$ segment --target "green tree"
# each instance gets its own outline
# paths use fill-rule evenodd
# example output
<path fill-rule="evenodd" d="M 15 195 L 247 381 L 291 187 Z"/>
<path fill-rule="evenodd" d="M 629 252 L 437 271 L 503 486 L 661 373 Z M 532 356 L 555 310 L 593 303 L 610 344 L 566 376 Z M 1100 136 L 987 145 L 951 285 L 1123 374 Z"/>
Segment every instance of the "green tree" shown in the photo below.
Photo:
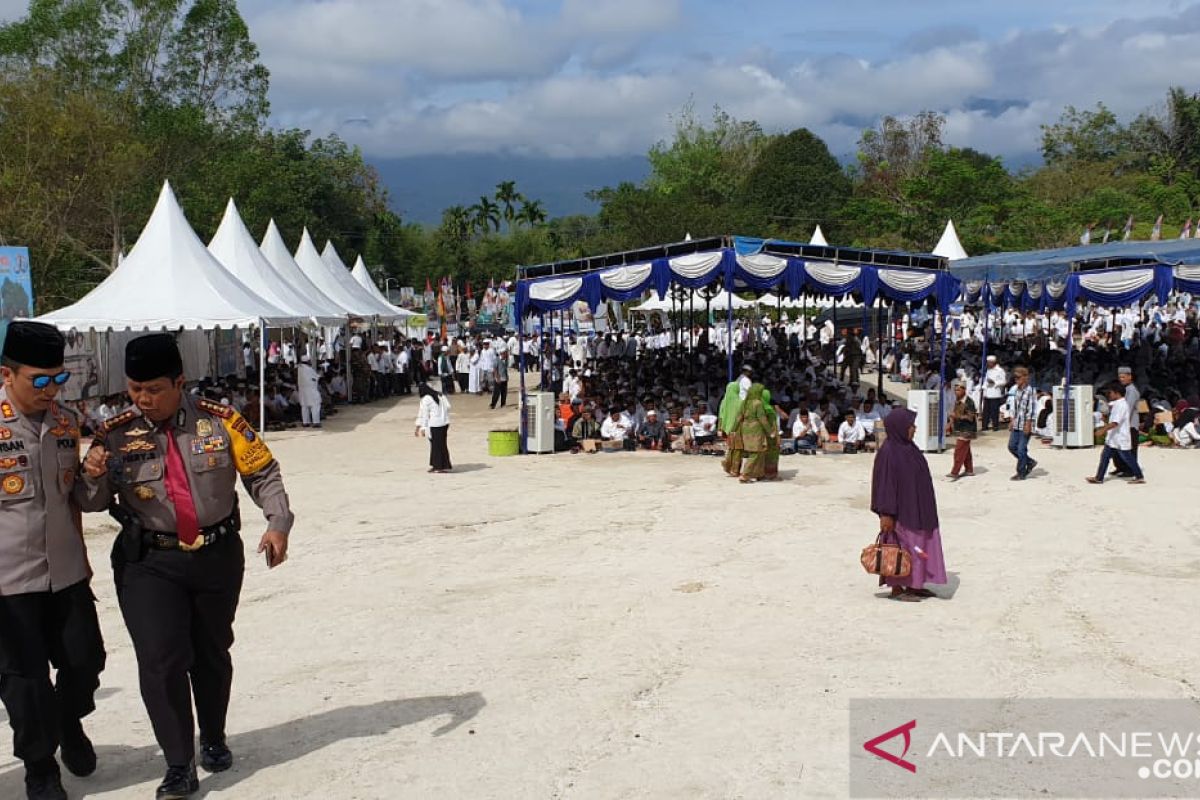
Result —
<path fill-rule="evenodd" d="M 711 125 L 705 125 L 695 117 L 693 107 L 689 103 L 675 119 L 675 133 L 672 141 L 655 143 L 648 155 L 652 171 L 645 188 L 666 196 L 687 197 L 689 201 L 715 207 L 727 203 L 735 194 L 743 178 L 756 164 L 767 138 L 757 122 L 738 120 L 715 106 Z"/>
<path fill-rule="evenodd" d="M 532 228 L 538 226 L 546 221 L 547 215 L 544 209 L 542 202 L 538 200 L 523 200 L 520 208 L 515 216 L 515 220 L 519 223 Z"/>
<path fill-rule="evenodd" d="M 806 236 L 817 222 L 825 225 L 827 230 L 836 229 L 842 210 L 852 191 L 850 180 L 822 140 L 806 129 L 798 129 L 786 135 L 773 138 L 763 149 L 754 167 L 741 182 L 734 206 L 746 227 L 767 236 L 786 237 Z"/>
<path fill-rule="evenodd" d="M 495 199 L 500 206 L 502 217 L 510 230 L 517 218 L 517 206 L 524 198 L 516 189 L 515 181 L 503 181 L 496 186 Z"/>
<path fill-rule="evenodd" d="M 500 210 L 498 205 L 486 196 L 481 196 L 478 203 L 471 207 L 472 221 L 475 230 L 485 236 L 493 230 L 499 231 L 500 227 Z"/>
<path fill-rule="evenodd" d="M 1126 150 L 1129 139 L 1126 129 L 1120 125 L 1115 115 L 1102 103 L 1097 103 L 1095 110 L 1081 110 L 1069 105 L 1054 125 L 1042 125 L 1042 154 L 1046 163 L 1050 165 L 1069 160 L 1085 162 L 1103 162 L 1111 160 Z"/>

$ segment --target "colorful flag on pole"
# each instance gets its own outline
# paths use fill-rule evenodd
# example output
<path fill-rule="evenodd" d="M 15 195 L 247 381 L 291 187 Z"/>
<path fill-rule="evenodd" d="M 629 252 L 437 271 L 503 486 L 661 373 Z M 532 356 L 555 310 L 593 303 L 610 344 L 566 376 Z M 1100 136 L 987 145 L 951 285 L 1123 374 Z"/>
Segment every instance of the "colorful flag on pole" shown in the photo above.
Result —
<path fill-rule="evenodd" d="M 1104 244 L 1108 243 L 1111 233 L 1111 220 L 1108 220 L 1105 227 L 1102 242 Z"/>
<path fill-rule="evenodd" d="M 1150 239 L 1152 241 L 1159 241 L 1161 238 L 1161 234 L 1163 218 L 1163 214 L 1160 214 L 1157 219 L 1153 227 Z"/>
<path fill-rule="evenodd" d="M 1130 215 L 1127 220 L 1124 230 L 1123 235 L 1123 241 L 1128 241 L 1130 238 L 1132 232 L 1134 219 L 1132 215 Z"/>
<path fill-rule="evenodd" d="M 1191 238 L 1192 223 L 1192 219 L 1190 217 L 1185 224 L 1180 234 L 1179 239 L 1187 239 Z"/>
<path fill-rule="evenodd" d="M 1087 225 L 1083 233 L 1080 237 L 1079 242 L 1080 245 L 1088 245 L 1090 242 L 1093 225 Z"/>

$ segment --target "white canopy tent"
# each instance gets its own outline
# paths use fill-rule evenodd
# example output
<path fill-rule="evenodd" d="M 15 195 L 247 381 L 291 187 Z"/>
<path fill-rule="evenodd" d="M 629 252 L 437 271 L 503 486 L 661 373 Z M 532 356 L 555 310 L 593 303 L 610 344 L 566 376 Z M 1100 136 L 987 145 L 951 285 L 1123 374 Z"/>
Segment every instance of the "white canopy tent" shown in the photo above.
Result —
<path fill-rule="evenodd" d="M 821 246 L 828 246 L 828 242 L 826 240 L 819 224 L 815 228 L 810 240 L 810 244 Z"/>
<path fill-rule="evenodd" d="M 295 261 L 287 247 L 273 219 L 269 223 L 259 249 L 272 267 L 278 277 L 279 281 L 292 287 L 306 299 L 309 308 L 317 312 L 319 316 L 339 319 L 338 324 L 344 324 L 346 317 L 352 313 L 327 295 L 314 283 L 308 277 Z"/>
<path fill-rule="evenodd" d="M 301 270 L 319 289 L 347 311 L 357 316 L 370 318 L 383 313 L 374 299 L 367 295 L 349 275 L 344 269 L 345 282 L 334 272 L 328 266 L 317 251 L 308 232 L 305 227 L 298 247 L 294 255 L 295 262 Z"/>
<path fill-rule="evenodd" d="M 219 262 L 201 242 L 187 220 L 168 182 L 164 183 L 155 207 L 133 249 L 112 274 L 77 303 L 39 318 L 64 330 L 130 331 L 149 330 L 210 330 L 289 325 L 294 325 L 304 320 L 259 296 Z M 265 371 L 265 353 L 260 352 L 260 422 L 263 418 L 263 378 Z M 184 347 L 185 364 L 196 365 L 195 357 L 188 358 L 189 347 Z M 107 345 L 123 345 L 128 336 L 118 336 Z"/>
<path fill-rule="evenodd" d="M 724 290 L 712 297 L 703 307 L 708 308 L 715 312 L 728 311 L 730 304 L 730 296 L 728 291 Z M 740 310 L 756 308 L 758 304 L 754 301 L 745 300 L 735 294 L 732 299 L 732 306 L 735 311 Z"/>
<path fill-rule="evenodd" d="M 377 300 L 385 305 L 398 320 L 404 320 L 406 325 L 409 318 L 417 315 L 415 313 L 395 306 L 389 302 L 373 281 L 360 254 L 350 274 L 355 281 Z"/>
<path fill-rule="evenodd" d="M 187 221 L 169 184 L 165 182 L 156 205 L 138 240 L 124 261 L 99 285 L 76 303 L 38 318 L 65 330 L 122 330 L 228 329 L 263 324 L 296 324 L 301 319 L 261 297 L 231 273 L 207 250 Z"/>
<path fill-rule="evenodd" d="M 313 319 L 317 324 L 335 326 L 345 324 L 345 315 L 326 313 L 322 306 L 313 302 L 290 282 L 282 280 L 250 234 L 238 212 L 234 200 L 230 198 L 223 219 L 208 247 L 212 255 L 254 292 L 295 317 Z"/>
<path fill-rule="evenodd" d="M 375 315 L 384 320 L 393 320 L 404 317 L 404 312 L 388 303 L 378 292 L 371 292 L 364 287 L 350 274 L 350 270 L 342 260 L 332 242 L 327 240 L 324 249 L 321 254 L 321 260 L 325 263 L 336 280 L 348 290 L 369 300 L 375 309 Z"/>
<path fill-rule="evenodd" d="M 652 295 L 651 298 L 636 306 L 629 308 L 628 311 L 632 313 L 643 313 L 670 312 L 674 309 L 669 299 L 660 299 Z"/>
<path fill-rule="evenodd" d="M 967 258 L 968 256 L 960 241 L 952 220 L 948 220 L 946 227 L 939 241 L 931 253 L 935 255 L 944 257 L 951 261 Z"/>

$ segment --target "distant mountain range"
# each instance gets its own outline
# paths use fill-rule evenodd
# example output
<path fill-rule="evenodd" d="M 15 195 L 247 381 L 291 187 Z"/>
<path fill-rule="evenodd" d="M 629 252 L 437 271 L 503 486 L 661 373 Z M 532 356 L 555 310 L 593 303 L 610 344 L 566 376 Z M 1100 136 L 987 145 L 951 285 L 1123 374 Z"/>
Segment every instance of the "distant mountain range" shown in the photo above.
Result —
<path fill-rule="evenodd" d="M 371 160 L 389 193 L 392 207 L 404 221 L 432 225 L 440 224 L 443 209 L 455 205 L 469 206 L 477 203 L 481 195 L 492 196 L 498 183 L 507 180 L 516 180 L 517 190 L 528 198 L 541 200 L 550 218 L 595 212 L 598 207 L 584 196 L 589 191 L 625 181 L 640 182 L 649 174 L 649 164 L 644 156 L 585 159 L 553 159 L 496 154 L 492 155 L 443 155 Z"/>
<path fill-rule="evenodd" d="M 371 159 L 389 193 L 392 208 L 406 221 L 435 226 L 440 223 L 443 209 L 455 205 L 470 206 L 478 202 L 480 195 L 492 196 L 498 183 L 507 180 L 516 181 L 518 191 L 530 199 L 541 200 L 550 218 L 596 212 L 597 206 L 586 198 L 587 191 L 617 184 L 623 181 L 640 182 L 649 174 L 649 164 L 644 156 L 560 159 L 488 154 L 484 155 L 437 155 L 391 159 Z M 1039 153 L 1019 153 L 1004 158 L 1005 167 L 1013 171 L 1040 166 L 1041 158 Z M 844 164 L 854 163 L 854 154 L 844 154 L 838 159 Z"/>

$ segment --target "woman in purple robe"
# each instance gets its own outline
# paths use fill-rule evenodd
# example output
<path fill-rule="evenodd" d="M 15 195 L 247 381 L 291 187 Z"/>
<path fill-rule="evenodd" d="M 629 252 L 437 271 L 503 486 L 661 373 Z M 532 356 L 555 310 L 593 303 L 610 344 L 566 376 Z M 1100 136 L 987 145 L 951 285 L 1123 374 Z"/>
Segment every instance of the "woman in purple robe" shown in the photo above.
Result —
<path fill-rule="evenodd" d="M 910 554 L 912 565 L 911 575 L 900 578 L 881 578 L 879 583 L 891 586 L 893 599 L 911 602 L 936 595 L 924 588 L 926 583 L 945 584 L 947 580 L 942 550 L 935 493 L 929 466 L 923 453 L 913 442 L 916 414 L 908 409 L 894 409 L 885 418 L 886 440 L 876 454 L 873 473 L 871 510 L 879 516 L 881 531 Z"/>

